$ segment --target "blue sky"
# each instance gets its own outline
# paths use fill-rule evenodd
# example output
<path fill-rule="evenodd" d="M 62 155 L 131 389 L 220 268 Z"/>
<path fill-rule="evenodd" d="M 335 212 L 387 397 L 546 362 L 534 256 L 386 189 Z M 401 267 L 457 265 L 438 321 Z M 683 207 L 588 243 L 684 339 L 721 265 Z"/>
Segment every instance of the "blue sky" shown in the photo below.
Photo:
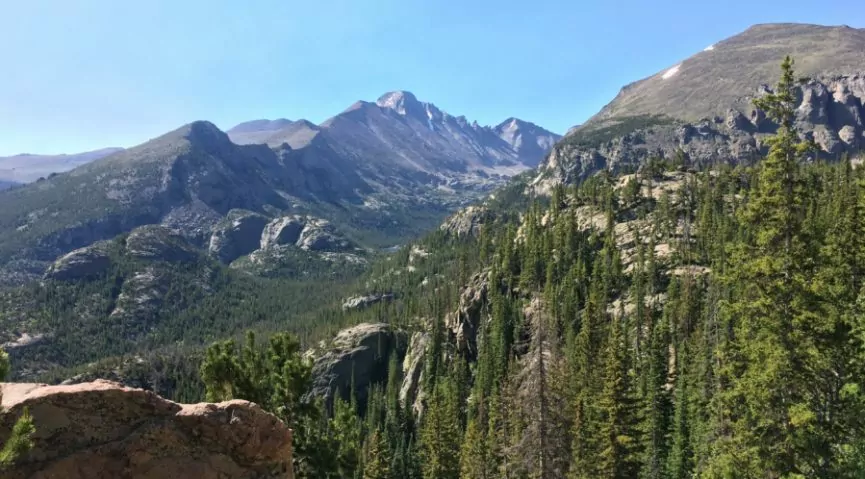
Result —
<path fill-rule="evenodd" d="M 360 99 L 373 101 L 385 91 L 405 89 L 453 114 L 463 114 L 484 124 L 493 124 L 514 115 L 560 132 L 586 119 L 612 99 L 622 85 L 654 73 L 756 23 L 787 21 L 865 27 L 863 0 L 790 1 L 725 0 L 721 3 L 657 0 L 552 1 L 474 0 L 304 0 L 138 0 L 0 0 L 0 154 L 77 152 L 107 146 L 133 146 L 198 118 L 210 120 L 225 130 L 242 121 L 260 118 L 306 118 L 317 124 Z"/>

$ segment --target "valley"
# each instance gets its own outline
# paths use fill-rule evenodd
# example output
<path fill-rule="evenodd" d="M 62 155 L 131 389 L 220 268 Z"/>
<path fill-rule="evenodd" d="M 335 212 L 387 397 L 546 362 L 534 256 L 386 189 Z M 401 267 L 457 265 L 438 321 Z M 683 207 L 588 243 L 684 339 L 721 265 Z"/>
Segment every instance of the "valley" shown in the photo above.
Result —
<path fill-rule="evenodd" d="M 12 380 L 114 391 L 108 380 L 184 403 L 207 401 L 218 411 L 233 399 L 250 400 L 279 420 L 273 450 L 285 447 L 284 426 L 291 429 L 289 462 L 297 477 L 430 478 L 855 478 L 865 467 L 865 276 L 865 169 L 865 29 L 800 24 L 760 24 L 626 87 L 596 115 L 560 136 L 519 118 L 484 127 L 399 90 L 357 103 L 318 125 L 303 119 L 252 120 L 223 131 L 208 121 L 194 122 L 145 143 L 0 192 L 0 343 L 10 356 Z M 253 461 L 236 448 L 227 455 L 260 474 L 285 467 L 273 454 Z M 23 453 L 19 477 L 44 466 L 64 470 L 58 462 Z M 0 422 L 0 440 L 10 438 L 12 420 Z M 271 420 L 255 410 L 239 409 L 259 421 Z M 188 445 L 205 456 L 219 449 Z M 69 457 L 93 452 L 82 446 Z"/>

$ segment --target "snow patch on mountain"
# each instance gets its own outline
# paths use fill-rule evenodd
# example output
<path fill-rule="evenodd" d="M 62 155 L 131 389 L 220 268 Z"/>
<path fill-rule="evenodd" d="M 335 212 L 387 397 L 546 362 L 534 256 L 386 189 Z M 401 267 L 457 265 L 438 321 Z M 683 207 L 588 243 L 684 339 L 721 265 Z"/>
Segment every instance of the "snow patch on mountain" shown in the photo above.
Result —
<path fill-rule="evenodd" d="M 672 77 L 678 73 L 680 69 L 681 65 L 682 64 L 680 64 L 673 67 L 668 70 L 662 75 L 662 79 L 666 80 Z"/>

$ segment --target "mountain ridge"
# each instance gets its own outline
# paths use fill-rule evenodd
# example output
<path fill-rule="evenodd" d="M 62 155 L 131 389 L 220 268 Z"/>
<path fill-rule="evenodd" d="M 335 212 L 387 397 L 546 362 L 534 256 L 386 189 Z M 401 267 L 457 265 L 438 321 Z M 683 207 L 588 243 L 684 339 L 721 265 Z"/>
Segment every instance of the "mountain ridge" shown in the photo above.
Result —
<path fill-rule="evenodd" d="M 229 136 L 237 143 L 265 143 L 272 147 L 287 143 L 294 149 L 306 147 L 313 141 L 326 141 L 335 149 L 347 154 L 343 143 L 352 144 L 348 149 L 373 150 L 376 157 L 386 157 L 388 150 L 394 150 L 394 156 L 409 173 L 435 173 L 437 161 L 443 161 L 445 170 L 453 168 L 459 173 L 473 169 L 487 170 L 500 166 L 511 168 L 515 166 L 534 167 L 560 136 L 533 123 L 511 118 L 493 127 L 482 127 L 475 122 L 469 123 L 465 116 L 454 116 L 440 109 L 433 103 L 420 101 L 413 93 L 403 90 L 395 90 L 382 95 L 374 102 L 360 100 L 318 125 L 314 125 L 306 120 L 297 120 L 272 130 L 270 120 L 258 120 L 242 123 L 228 130 Z M 414 142 L 400 142 L 386 132 L 400 130 L 401 139 L 412 138 Z M 516 131 L 501 132 L 507 122 L 517 120 Z M 460 165 L 452 163 L 453 157 L 470 160 Z M 382 180 L 380 176 L 367 171 L 374 181 Z"/>
<path fill-rule="evenodd" d="M 716 163 L 749 164 L 767 152 L 766 138 L 777 129 L 764 112 L 753 106 L 752 101 L 771 91 L 778 75 L 778 66 L 786 55 L 792 55 L 799 81 L 795 91 L 797 112 L 796 126 L 801 136 L 811 139 L 818 145 L 818 157 L 837 160 L 842 154 L 858 155 L 865 144 L 865 73 L 865 29 L 801 24 L 760 24 L 710 46 L 677 64 L 623 87 L 615 98 L 584 124 L 571 130 L 544 160 L 534 184 L 536 191 L 548 192 L 553 183 L 579 181 L 603 169 L 637 168 L 651 158 L 673 159 L 690 166 L 703 166 Z"/>
<path fill-rule="evenodd" d="M 691 56 L 654 74 L 626 85 L 611 102 L 576 130 L 595 129 L 604 126 L 617 117 L 650 114 L 662 114 L 678 119 L 691 122 L 724 114 L 729 107 L 741 110 L 750 109 L 750 99 L 758 95 L 758 86 L 773 84 L 777 71 L 777 65 L 785 55 L 792 55 L 796 61 L 797 73 L 802 76 L 828 76 L 865 72 L 865 30 L 844 26 L 828 26 L 792 23 L 765 23 L 752 26 L 740 33 L 722 40 Z"/>

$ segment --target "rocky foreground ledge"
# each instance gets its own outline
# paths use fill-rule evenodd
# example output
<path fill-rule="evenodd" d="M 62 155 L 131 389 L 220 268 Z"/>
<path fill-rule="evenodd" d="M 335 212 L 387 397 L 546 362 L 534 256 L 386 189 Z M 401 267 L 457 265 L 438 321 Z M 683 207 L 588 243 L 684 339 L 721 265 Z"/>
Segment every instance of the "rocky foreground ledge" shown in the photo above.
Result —
<path fill-rule="evenodd" d="M 34 448 L 20 459 L 12 469 L 0 472 L 3 479 L 169 479 L 173 478 L 216 479 L 291 478 L 291 430 L 274 416 L 264 411 L 256 404 L 240 400 L 219 403 L 177 404 L 146 390 L 129 388 L 110 381 L 98 380 L 90 383 L 55 386 L 40 384 L 0 383 L 4 412 L 0 417 L 0 444 L 8 438 L 14 421 L 25 407 L 29 409 L 35 423 Z"/>

